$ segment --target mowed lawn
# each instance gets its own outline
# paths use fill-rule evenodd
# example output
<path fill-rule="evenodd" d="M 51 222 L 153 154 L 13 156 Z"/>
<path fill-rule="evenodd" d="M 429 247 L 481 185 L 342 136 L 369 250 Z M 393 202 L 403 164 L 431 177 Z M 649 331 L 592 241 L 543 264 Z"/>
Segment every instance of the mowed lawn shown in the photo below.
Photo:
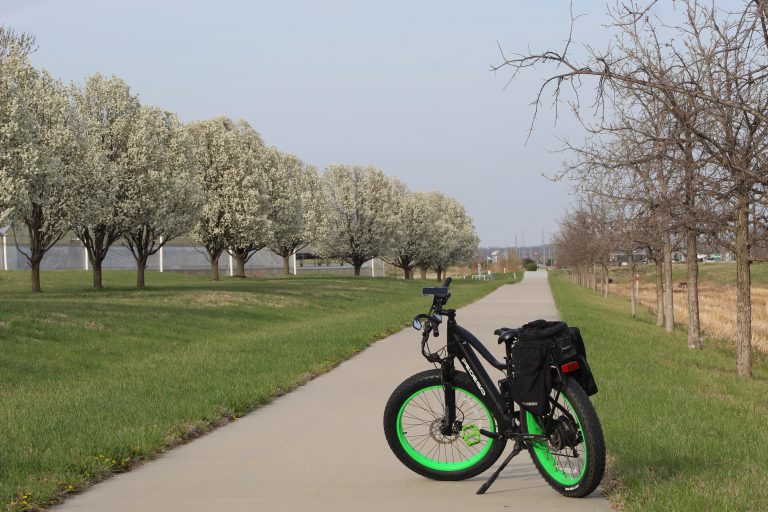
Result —
<path fill-rule="evenodd" d="M 28 272 L 0 272 L 0 510 L 35 510 L 111 474 L 265 403 L 316 374 L 327 370 L 377 339 L 403 328 L 415 314 L 429 309 L 430 299 L 421 296 L 420 288 L 433 282 L 386 279 L 323 277 L 227 279 L 213 284 L 203 276 L 148 273 L 146 290 L 133 289 L 134 272 L 106 271 L 104 291 L 89 290 L 91 274 L 79 271 L 43 271 L 43 294 L 30 294 Z M 452 305 L 459 306 L 474 301 L 509 280 L 478 282 L 458 280 L 452 286 Z M 420 357 L 415 339 L 413 357 Z"/>
<path fill-rule="evenodd" d="M 735 355 L 730 343 L 708 339 L 703 352 L 687 349 L 685 334 L 681 329 L 669 334 L 655 324 L 655 319 L 644 308 L 636 321 L 629 316 L 626 299 L 613 296 L 605 301 L 598 293 L 571 284 L 564 278 L 552 277 L 550 281 L 558 308 L 564 321 L 581 328 L 600 391 L 593 397 L 605 434 L 609 457 L 608 493 L 613 501 L 621 504 L 620 511 L 768 511 L 768 359 L 765 354 L 756 354 L 753 379 L 747 380 L 735 376 Z"/>

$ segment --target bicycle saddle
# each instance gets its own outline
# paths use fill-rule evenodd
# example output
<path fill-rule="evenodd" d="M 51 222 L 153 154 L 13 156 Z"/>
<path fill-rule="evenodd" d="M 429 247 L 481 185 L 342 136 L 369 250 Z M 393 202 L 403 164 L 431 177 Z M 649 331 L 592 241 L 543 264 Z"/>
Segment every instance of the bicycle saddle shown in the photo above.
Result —
<path fill-rule="evenodd" d="M 498 342 L 499 344 L 503 343 L 508 342 L 515 338 L 519 335 L 520 329 L 516 329 L 504 327 L 494 330 L 494 334 L 498 336 Z"/>

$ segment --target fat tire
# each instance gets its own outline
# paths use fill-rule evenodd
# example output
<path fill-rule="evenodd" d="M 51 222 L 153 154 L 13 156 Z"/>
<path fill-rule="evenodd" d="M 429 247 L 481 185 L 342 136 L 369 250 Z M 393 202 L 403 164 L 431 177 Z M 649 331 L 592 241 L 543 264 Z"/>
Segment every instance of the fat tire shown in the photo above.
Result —
<path fill-rule="evenodd" d="M 490 449 L 483 458 L 470 467 L 461 470 L 451 471 L 436 470 L 423 465 L 406 453 L 399 440 L 397 423 L 399 412 L 403 404 L 415 393 L 422 389 L 442 385 L 440 370 L 428 370 L 414 375 L 405 380 L 394 390 L 386 404 L 383 419 L 384 432 L 388 443 L 395 456 L 407 467 L 418 474 L 434 480 L 451 481 L 463 480 L 477 475 L 488 469 L 499 457 L 502 453 L 506 443 L 506 439 L 496 439 L 492 441 Z M 499 425 L 498 415 L 489 401 L 484 398 L 468 375 L 462 372 L 454 372 L 454 386 L 465 390 L 471 393 L 483 403 L 492 416 L 498 431 Z"/>
<path fill-rule="evenodd" d="M 577 381 L 568 378 L 561 392 L 570 403 L 580 423 L 587 449 L 586 464 L 583 475 L 578 482 L 570 485 L 564 485 L 553 478 L 543 466 L 533 447 L 528 450 L 534 464 L 541 475 L 551 487 L 564 496 L 578 498 L 585 497 L 594 491 L 600 483 L 604 474 L 606 453 L 603 434 L 599 419 L 592 403 Z M 524 429 L 528 434 L 528 423 L 524 420 Z"/>

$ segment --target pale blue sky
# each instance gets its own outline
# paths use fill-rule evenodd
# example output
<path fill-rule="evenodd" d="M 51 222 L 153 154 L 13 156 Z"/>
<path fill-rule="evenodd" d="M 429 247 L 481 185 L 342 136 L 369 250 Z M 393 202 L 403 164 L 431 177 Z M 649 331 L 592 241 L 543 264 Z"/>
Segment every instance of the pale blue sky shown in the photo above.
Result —
<path fill-rule="evenodd" d="M 525 139 L 533 111 L 530 104 L 542 78 L 530 72 L 505 89 L 508 73 L 492 74 L 488 66 L 499 61 L 497 42 L 510 51 L 559 46 L 568 31 L 568 2 L 483 1 L 477 2 L 390 0 L 386 2 L 285 0 L 281 1 L 190 1 L 0 0 L 0 23 L 37 35 L 39 48 L 32 60 L 61 78 L 78 82 L 91 73 L 115 74 L 125 79 L 144 102 L 176 111 L 184 122 L 222 114 L 247 119 L 268 142 L 322 168 L 331 162 L 373 164 L 406 182 L 414 190 L 439 189 L 463 201 L 472 216 L 483 245 L 512 245 L 524 228 L 527 246 L 556 231 L 557 219 L 570 201 L 567 184 L 550 182 L 540 175 L 558 171 L 564 156 L 546 151 L 559 148 L 557 137 L 581 138 L 581 131 L 565 111 L 556 126 L 550 111 L 545 112 L 526 147 Z M 576 11 L 590 14 L 578 21 L 575 38 L 601 45 L 609 38 L 603 27 L 602 2 L 574 1 Z"/>

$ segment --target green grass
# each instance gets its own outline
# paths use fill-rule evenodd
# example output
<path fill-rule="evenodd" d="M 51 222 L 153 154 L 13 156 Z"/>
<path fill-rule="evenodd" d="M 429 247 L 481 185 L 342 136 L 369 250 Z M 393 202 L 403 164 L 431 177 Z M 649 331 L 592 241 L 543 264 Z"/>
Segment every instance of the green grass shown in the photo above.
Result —
<path fill-rule="evenodd" d="M 316 374 L 326 371 L 375 340 L 398 330 L 429 306 L 429 300 L 419 294 L 424 282 L 387 279 L 323 277 L 232 280 L 212 283 L 202 276 L 148 273 L 148 289 L 134 290 L 134 272 L 105 272 L 106 290 L 90 290 L 90 274 L 79 271 L 45 271 L 42 295 L 30 294 L 28 272 L 0 272 L 0 510 L 36 510 L 86 486 L 265 403 Z M 458 306 L 476 300 L 507 281 L 479 282 L 458 280 L 452 286 L 453 304 Z"/>
<path fill-rule="evenodd" d="M 768 502 L 768 428 L 768 406 L 768 374 L 765 354 L 756 354 L 753 379 L 745 380 L 735 376 L 735 354 L 729 343 L 709 339 L 705 351 L 693 351 L 687 348 L 685 333 L 679 330 L 669 334 L 656 326 L 650 314 L 643 310 L 635 321 L 630 317 L 625 299 L 614 297 L 604 300 L 595 292 L 570 284 L 565 278 L 551 277 L 551 285 L 562 320 L 581 328 L 600 392 L 592 398 L 602 423 L 610 459 L 610 475 L 608 489 L 611 499 L 629 511 L 764 511 Z"/>

